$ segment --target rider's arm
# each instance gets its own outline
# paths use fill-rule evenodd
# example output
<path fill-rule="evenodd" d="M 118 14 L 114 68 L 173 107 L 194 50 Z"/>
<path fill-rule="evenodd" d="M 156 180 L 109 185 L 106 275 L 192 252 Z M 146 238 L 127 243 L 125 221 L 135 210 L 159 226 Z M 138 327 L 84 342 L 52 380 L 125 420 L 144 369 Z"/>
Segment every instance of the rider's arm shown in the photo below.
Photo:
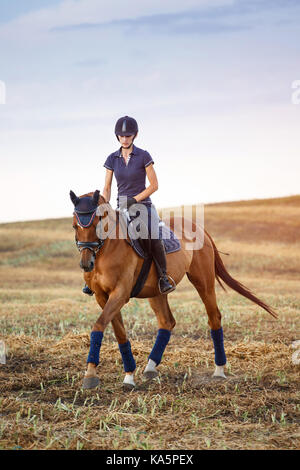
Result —
<path fill-rule="evenodd" d="M 111 193 L 111 187 L 113 175 L 113 171 L 108 169 L 106 169 L 105 181 L 104 188 L 102 192 L 102 196 L 105 198 L 106 202 L 108 202 L 110 201 Z"/>
<path fill-rule="evenodd" d="M 149 181 L 150 185 L 143 191 L 134 197 L 137 201 L 138 202 L 143 200 L 148 197 L 153 193 L 158 190 L 158 182 L 155 170 L 154 171 L 153 163 L 145 167 L 146 171 L 147 177 Z"/>

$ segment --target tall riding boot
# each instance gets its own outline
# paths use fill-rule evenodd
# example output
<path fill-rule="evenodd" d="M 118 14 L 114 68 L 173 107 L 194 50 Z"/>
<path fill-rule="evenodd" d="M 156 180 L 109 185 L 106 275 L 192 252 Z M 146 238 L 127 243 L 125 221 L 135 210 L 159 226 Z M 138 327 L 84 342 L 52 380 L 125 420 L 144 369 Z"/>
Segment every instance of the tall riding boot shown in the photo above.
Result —
<path fill-rule="evenodd" d="M 168 293 L 176 289 L 176 285 L 174 281 L 174 285 L 170 284 L 166 271 L 166 255 L 164 245 L 162 240 L 158 239 L 151 239 L 151 250 L 155 263 L 159 279 L 159 289 L 161 293 Z"/>

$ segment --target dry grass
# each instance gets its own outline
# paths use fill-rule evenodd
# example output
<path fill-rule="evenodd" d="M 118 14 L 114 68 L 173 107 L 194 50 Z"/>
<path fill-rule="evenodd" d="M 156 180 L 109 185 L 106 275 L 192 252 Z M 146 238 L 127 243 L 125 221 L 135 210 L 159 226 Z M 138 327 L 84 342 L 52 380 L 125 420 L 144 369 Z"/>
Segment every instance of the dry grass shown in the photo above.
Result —
<path fill-rule="evenodd" d="M 295 449 L 299 447 L 299 367 L 292 362 L 293 342 L 300 339 L 299 328 L 300 295 L 299 288 L 300 264 L 300 196 L 266 201 L 246 201 L 205 206 L 205 225 L 221 251 L 230 252 L 230 256 L 223 258 L 231 274 L 252 289 L 279 312 L 279 319 L 275 320 L 265 312 L 233 291 L 224 292 L 217 286 L 218 303 L 222 313 L 227 361 L 228 380 L 210 378 L 214 368 L 213 351 L 204 307 L 192 285 L 185 279 L 169 297 L 177 325 L 160 367 L 160 377 L 151 382 L 144 381 L 142 372 L 156 335 L 157 323 L 147 301 L 132 299 L 123 309 L 124 320 L 128 330 L 137 364 L 137 390 L 128 393 L 122 390 L 123 372 L 120 355 L 110 326 L 105 333 L 99 370 L 102 385 L 94 391 L 82 391 L 81 385 L 88 350 L 90 329 L 100 311 L 94 300 L 81 294 L 82 275 L 78 266 L 78 255 L 74 247 L 71 220 L 67 219 L 0 225 L 1 335 L 7 346 L 7 365 L 0 365 L 0 445 L 2 449 L 22 448 L 27 449 Z"/>

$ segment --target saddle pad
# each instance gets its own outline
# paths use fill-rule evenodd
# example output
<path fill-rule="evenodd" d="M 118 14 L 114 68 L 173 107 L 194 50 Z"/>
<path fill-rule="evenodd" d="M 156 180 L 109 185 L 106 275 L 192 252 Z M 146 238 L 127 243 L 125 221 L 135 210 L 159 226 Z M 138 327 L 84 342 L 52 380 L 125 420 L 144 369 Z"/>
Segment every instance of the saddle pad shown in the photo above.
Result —
<path fill-rule="evenodd" d="M 182 248 L 179 240 L 176 236 L 174 232 L 167 226 L 166 226 L 164 222 L 160 220 L 159 227 L 159 238 L 163 241 L 166 253 L 166 254 L 178 251 Z M 122 221 L 126 223 L 131 246 L 132 246 L 138 255 L 144 259 L 148 257 L 148 253 L 141 244 L 147 244 L 147 240 L 142 240 L 131 237 L 131 233 L 130 226 L 132 220 L 129 221 L 123 213 L 121 213 Z"/>

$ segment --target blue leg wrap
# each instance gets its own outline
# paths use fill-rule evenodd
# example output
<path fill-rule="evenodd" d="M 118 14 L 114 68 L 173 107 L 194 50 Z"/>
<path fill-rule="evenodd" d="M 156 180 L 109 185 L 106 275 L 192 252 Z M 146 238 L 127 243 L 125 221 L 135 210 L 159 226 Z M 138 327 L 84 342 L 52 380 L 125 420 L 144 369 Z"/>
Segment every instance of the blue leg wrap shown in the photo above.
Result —
<path fill-rule="evenodd" d="M 219 366 L 225 365 L 226 363 L 226 357 L 224 348 L 223 337 L 223 331 L 222 326 L 220 329 L 216 330 L 211 330 L 211 336 L 213 340 L 215 352 L 215 364 Z"/>
<path fill-rule="evenodd" d="M 119 344 L 119 348 L 121 353 L 122 358 L 125 372 L 133 372 L 136 368 L 136 363 L 132 354 L 130 341 L 127 341 L 127 342 L 123 344 Z"/>
<path fill-rule="evenodd" d="M 152 360 L 158 365 L 160 364 L 164 351 L 170 339 L 171 333 L 169 330 L 163 329 L 159 329 L 155 344 L 148 358 Z"/>
<path fill-rule="evenodd" d="M 100 349 L 103 337 L 103 332 L 99 331 L 92 331 L 90 337 L 90 349 L 87 361 L 87 363 L 93 363 L 97 366 L 99 363 L 99 359 Z"/>

